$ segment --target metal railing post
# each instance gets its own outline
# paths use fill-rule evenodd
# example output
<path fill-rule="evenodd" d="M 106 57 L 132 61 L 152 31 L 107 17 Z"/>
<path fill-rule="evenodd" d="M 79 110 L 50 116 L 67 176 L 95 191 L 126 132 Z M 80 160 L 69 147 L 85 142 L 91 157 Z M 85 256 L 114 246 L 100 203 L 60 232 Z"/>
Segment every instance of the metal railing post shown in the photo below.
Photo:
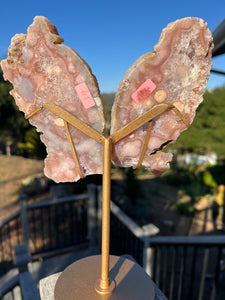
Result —
<path fill-rule="evenodd" d="M 97 221 L 98 239 L 97 243 L 100 250 L 101 244 L 102 227 L 102 221 L 101 223 L 102 217 L 102 186 L 98 186 L 97 206 Z"/>
<path fill-rule="evenodd" d="M 41 300 L 40 297 L 39 291 L 31 275 L 28 270 L 28 264 L 30 261 L 30 256 L 29 251 L 28 244 L 24 244 L 15 247 L 15 263 L 19 270 L 19 281 L 23 300 Z"/>
<path fill-rule="evenodd" d="M 88 213 L 87 211 L 88 219 L 88 233 L 89 243 L 90 247 L 94 247 L 96 243 L 96 210 L 95 206 L 96 202 L 96 188 L 94 184 L 89 184 L 87 185 L 88 193 Z"/>
<path fill-rule="evenodd" d="M 152 272 L 153 256 L 153 250 L 150 245 L 151 237 L 157 235 L 159 232 L 159 228 L 152 224 L 148 224 L 143 226 L 142 227 L 143 234 L 142 239 L 144 243 L 143 254 L 143 267 L 148 275 L 151 276 L 152 276 Z"/>
<path fill-rule="evenodd" d="M 21 194 L 19 197 L 21 213 L 21 223 L 23 239 L 23 243 L 29 245 L 29 226 L 27 214 L 27 204 L 28 198 L 26 194 Z"/>
<path fill-rule="evenodd" d="M 150 246 L 150 241 L 149 237 L 145 236 L 143 238 L 144 245 L 143 252 L 143 267 L 147 274 L 151 277 L 152 275 L 152 270 L 151 266 L 152 260 L 152 250 Z"/>

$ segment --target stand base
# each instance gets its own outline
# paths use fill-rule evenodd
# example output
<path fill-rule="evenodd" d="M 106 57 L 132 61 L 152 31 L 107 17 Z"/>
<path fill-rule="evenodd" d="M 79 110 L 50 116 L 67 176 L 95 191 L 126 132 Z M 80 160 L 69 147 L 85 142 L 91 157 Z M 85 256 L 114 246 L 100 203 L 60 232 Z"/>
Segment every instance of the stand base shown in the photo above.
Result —
<path fill-rule="evenodd" d="M 110 279 L 110 285 L 108 289 L 106 290 L 101 288 L 100 281 L 100 279 L 96 281 L 95 286 L 95 291 L 101 295 L 110 295 L 114 290 L 116 286 L 116 282 L 114 280 Z"/>
<path fill-rule="evenodd" d="M 98 283 L 100 278 L 101 260 L 101 255 L 87 257 L 76 262 L 67 267 L 57 280 L 55 288 L 55 300 L 72 300 L 76 299 L 83 300 L 128 300 L 154 300 L 155 295 L 153 283 L 151 279 L 139 265 L 130 260 L 123 257 L 110 256 L 109 270 L 110 270 L 109 274 L 111 281 L 110 288 L 113 290 L 108 294 L 99 294 Z M 96 283 L 98 292 L 96 290 Z M 113 288 L 115 283 L 115 289 Z"/>

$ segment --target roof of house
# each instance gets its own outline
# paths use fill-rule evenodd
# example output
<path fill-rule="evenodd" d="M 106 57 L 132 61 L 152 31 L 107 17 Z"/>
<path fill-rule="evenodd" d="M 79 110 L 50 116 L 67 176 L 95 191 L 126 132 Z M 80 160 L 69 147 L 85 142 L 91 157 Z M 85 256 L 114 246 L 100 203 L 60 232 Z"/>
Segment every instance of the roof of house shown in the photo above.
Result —
<path fill-rule="evenodd" d="M 219 56 L 220 55 L 225 54 L 225 17 L 221 22 L 215 29 L 212 34 L 213 36 L 214 48 L 212 54 L 213 57 Z M 211 72 L 223 75 L 225 75 L 225 71 L 219 70 L 211 69 Z"/>
<path fill-rule="evenodd" d="M 213 35 L 214 47 L 213 54 L 212 52 L 213 57 L 216 56 L 223 54 L 225 54 L 225 17 L 222 21 L 216 28 L 213 32 L 212 35 Z"/>

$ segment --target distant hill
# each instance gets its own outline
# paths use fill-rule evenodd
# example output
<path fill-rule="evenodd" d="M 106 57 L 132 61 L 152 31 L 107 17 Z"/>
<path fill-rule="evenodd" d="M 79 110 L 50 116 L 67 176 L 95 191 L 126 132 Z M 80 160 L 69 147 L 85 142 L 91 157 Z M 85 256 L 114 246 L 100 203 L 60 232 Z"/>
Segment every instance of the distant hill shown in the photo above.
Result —
<path fill-rule="evenodd" d="M 115 93 L 102 93 L 101 96 L 102 101 L 104 106 L 104 110 L 106 123 L 106 132 L 105 132 L 107 136 L 111 133 L 108 132 L 110 132 L 111 114 L 111 110 L 115 97 Z"/>
<path fill-rule="evenodd" d="M 113 104 L 115 97 L 115 93 L 102 93 L 101 96 L 101 98 L 103 102 L 105 109 L 110 109 L 110 111 Z"/>

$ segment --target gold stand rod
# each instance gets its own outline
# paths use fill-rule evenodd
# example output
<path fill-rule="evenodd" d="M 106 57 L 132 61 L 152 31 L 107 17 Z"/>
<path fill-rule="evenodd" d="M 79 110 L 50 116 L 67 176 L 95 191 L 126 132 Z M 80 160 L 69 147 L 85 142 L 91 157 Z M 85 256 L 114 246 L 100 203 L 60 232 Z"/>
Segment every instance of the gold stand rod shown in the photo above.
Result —
<path fill-rule="evenodd" d="M 110 203 L 111 181 L 110 173 L 111 167 L 111 143 L 109 139 L 105 138 L 103 146 L 103 175 L 102 206 L 102 247 L 101 266 L 101 270 L 100 289 L 105 290 L 109 289 L 110 285 L 109 274 L 109 256 L 110 234 Z"/>

